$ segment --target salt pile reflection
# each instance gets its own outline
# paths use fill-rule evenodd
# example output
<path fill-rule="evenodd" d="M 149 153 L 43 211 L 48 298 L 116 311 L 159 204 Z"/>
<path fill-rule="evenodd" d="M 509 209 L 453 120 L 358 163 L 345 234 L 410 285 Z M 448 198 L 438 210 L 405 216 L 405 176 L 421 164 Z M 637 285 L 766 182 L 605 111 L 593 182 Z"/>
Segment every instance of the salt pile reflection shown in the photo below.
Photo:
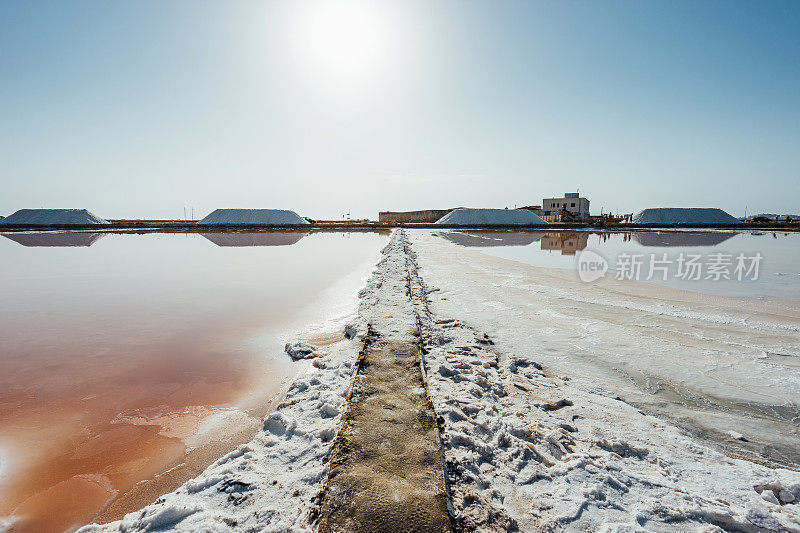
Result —
<path fill-rule="evenodd" d="M 452 231 L 444 232 L 440 234 L 443 238 L 461 246 L 472 247 L 516 246 L 524 246 L 536 242 L 544 236 L 544 233 L 521 232 L 499 232 L 498 231 Z"/>
<path fill-rule="evenodd" d="M 302 232 L 254 232 L 250 233 L 236 232 L 221 232 L 219 233 L 203 233 L 202 236 L 220 247 L 249 247 L 272 246 L 286 246 L 298 243 L 308 233 Z"/>
<path fill-rule="evenodd" d="M 26 247 L 89 247 L 105 236 L 107 233 L 83 232 L 21 232 L 17 233 L 4 233 L 1 235 Z"/>
<path fill-rule="evenodd" d="M 635 232 L 631 234 L 633 239 L 642 246 L 653 247 L 685 247 L 716 246 L 730 239 L 737 234 L 733 232 Z"/>

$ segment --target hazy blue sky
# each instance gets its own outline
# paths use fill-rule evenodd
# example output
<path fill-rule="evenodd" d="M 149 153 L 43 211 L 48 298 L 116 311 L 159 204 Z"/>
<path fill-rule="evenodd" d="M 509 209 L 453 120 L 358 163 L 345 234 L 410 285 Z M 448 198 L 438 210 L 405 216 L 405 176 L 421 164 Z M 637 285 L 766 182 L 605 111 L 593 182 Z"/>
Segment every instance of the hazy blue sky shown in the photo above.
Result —
<path fill-rule="evenodd" d="M 104 217 L 180 217 L 186 205 L 202 216 L 215 207 L 277 207 L 294 209 L 306 216 L 334 218 L 351 209 L 353 216 L 375 218 L 379 210 L 471 206 L 500 207 L 531 204 L 579 188 L 590 200 L 593 213 L 609 209 L 629 212 L 656 206 L 715 206 L 739 216 L 745 211 L 800 212 L 800 1 L 475 2 L 465 1 L 374 2 L 351 0 L 327 2 L 45 1 L 0 1 L 0 215 L 25 207 L 85 207 Z"/>

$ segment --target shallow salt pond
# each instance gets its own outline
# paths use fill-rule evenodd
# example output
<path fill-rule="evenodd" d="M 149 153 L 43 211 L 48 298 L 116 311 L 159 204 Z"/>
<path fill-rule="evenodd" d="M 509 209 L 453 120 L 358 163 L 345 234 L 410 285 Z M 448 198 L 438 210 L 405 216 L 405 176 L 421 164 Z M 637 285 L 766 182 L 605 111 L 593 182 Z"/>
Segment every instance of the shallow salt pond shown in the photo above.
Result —
<path fill-rule="evenodd" d="M 281 349 L 286 341 L 303 337 L 322 344 L 341 337 L 342 320 L 356 307 L 356 292 L 371 271 L 389 232 L 295 232 L 200 234 L 116 234 L 76 233 L 5 233 L 0 240 L 0 369 L 0 525 L 12 519 L 14 531 L 62 531 L 96 519 L 112 519 L 152 501 L 255 433 L 272 400 L 306 364 L 292 362 Z"/>
<path fill-rule="evenodd" d="M 541 267 L 577 270 L 577 258 L 584 251 L 594 251 L 608 262 L 608 276 L 622 275 L 635 280 L 661 284 L 675 288 L 712 295 L 738 297 L 775 297 L 800 299 L 800 233 L 773 232 L 681 231 L 596 232 L 588 231 L 530 232 L 479 230 L 454 230 L 437 232 L 439 236 L 460 246 L 481 248 L 484 253 Z M 695 262 L 699 267 L 699 277 L 685 265 L 691 256 L 701 256 Z M 744 267 L 740 280 L 736 272 L 737 257 L 743 253 Z M 757 254 L 761 255 L 757 269 L 748 272 Z M 710 269 L 713 262 L 718 262 L 719 277 Z M 634 275 L 635 266 L 638 261 L 638 275 Z M 726 271 L 730 280 L 723 276 Z M 684 262 L 681 270 L 681 257 Z"/>

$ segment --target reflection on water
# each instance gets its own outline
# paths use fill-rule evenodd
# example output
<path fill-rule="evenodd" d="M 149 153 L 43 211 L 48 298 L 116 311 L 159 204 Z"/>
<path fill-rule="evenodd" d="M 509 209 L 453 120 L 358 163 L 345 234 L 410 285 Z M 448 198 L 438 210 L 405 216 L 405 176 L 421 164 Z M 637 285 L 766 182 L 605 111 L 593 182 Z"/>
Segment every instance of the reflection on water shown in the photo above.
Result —
<path fill-rule="evenodd" d="M 540 239 L 545 234 L 541 233 L 477 231 L 449 231 L 439 234 L 444 238 L 460 246 L 473 247 L 514 246 L 522 246 L 534 243 Z"/>
<path fill-rule="evenodd" d="M 563 255 L 573 255 L 578 251 L 583 250 L 588 245 L 588 233 L 570 232 L 547 233 L 540 241 L 542 250 L 560 250 Z"/>
<path fill-rule="evenodd" d="M 210 438 L 223 439 L 242 429 L 245 440 L 261 426 L 260 409 L 300 367 L 281 352 L 286 334 L 312 323 L 322 323 L 333 313 L 346 313 L 339 303 L 350 301 L 377 258 L 387 237 L 371 233 L 321 233 L 297 238 L 291 247 L 286 234 L 236 235 L 234 239 L 208 240 L 197 234 L 110 234 L 96 247 L 23 248 L 7 239 L 0 240 L 0 370 L 0 519 L 12 515 L 18 521 L 14 531 L 59 531 L 85 523 L 110 503 L 110 508 L 138 489 L 140 480 L 151 480 L 185 461 L 189 448 L 205 446 Z M 36 235 L 35 243 L 87 242 L 89 233 Z M 230 249 L 208 243 L 249 246 L 231 255 Z M 232 427 L 223 432 L 210 421 Z"/>
<path fill-rule="evenodd" d="M 562 255 L 574 255 L 588 246 L 590 236 L 597 236 L 602 243 L 611 238 L 621 238 L 623 242 L 635 241 L 643 247 L 685 247 L 716 246 L 734 237 L 736 232 L 624 232 L 620 233 L 577 231 L 551 232 L 545 233 L 484 230 L 464 231 L 455 230 L 438 234 L 449 241 L 461 246 L 472 247 L 523 246 L 539 241 L 541 250 L 560 251 Z"/>
<path fill-rule="evenodd" d="M 615 275 L 619 254 L 638 255 L 644 257 L 643 281 L 651 281 L 686 290 L 724 296 L 758 297 L 769 296 L 800 299 L 800 233 L 707 231 L 646 231 L 638 232 L 574 231 L 535 233 L 495 230 L 435 232 L 441 237 L 460 246 L 481 247 L 489 254 L 530 264 L 538 267 L 575 269 L 575 256 L 585 249 L 594 250 L 609 262 L 610 275 Z M 667 260 L 671 261 L 670 272 L 674 274 L 676 260 L 680 253 L 707 256 L 711 254 L 745 255 L 751 257 L 758 253 L 763 256 L 758 279 L 742 281 L 732 279 L 708 280 L 704 277 L 699 280 L 663 279 L 648 276 L 647 259 L 652 255 L 660 258 L 667 253 Z"/>
<path fill-rule="evenodd" d="M 293 245 L 300 241 L 308 233 L 299 232 L 259 232 L 245 233 L 241 232 L 215 233 L 203 233 L 202 236 L 221 247 L 242 247 L 265 246 L 282 246 Z"/>
<path fill-rule="evenodd" d="M 26 247 L 89 247 L 107 234 L 103 233 L 81 232 L 19 232 L 17 233 L 2 233 L 3 236 L 20 244 Z"/>
<path fill-rule="evenodd" d="M 651 247 L 695 247 L 704 246 L 711 247 L 716 246 L 730 239 L 737 234 L 733 232 L 639 232 L 635 232 L 630 234 L 633 239 L 642 246 Z"/>
<path fill-rule="evenodd" d="M 438 235 L 449 241 L 461 246 L 470 247 L 491 247 L 524 246 L 539 242 L 542 250 L 556 250 L 565 255 L 572 255 L 586 247 L 589 233 L 581 232 L 552 232 L 548 233 L 536 232 L 506 231 L 481 230 L 465 231 L 453 230 L 440 233 Z"/>

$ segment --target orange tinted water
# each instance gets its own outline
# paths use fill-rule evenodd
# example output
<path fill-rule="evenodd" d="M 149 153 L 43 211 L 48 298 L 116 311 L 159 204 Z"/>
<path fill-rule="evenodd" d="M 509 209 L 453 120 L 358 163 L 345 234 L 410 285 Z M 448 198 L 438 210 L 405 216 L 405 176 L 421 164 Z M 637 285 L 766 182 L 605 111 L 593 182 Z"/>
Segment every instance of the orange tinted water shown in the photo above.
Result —
<path fill-rule="evenodd" d="M 14 242 L 0 242 L 0 255 L 6 268 L 0 276 L 0 313 L 0 520 L 12 515 L 14 531 L 62 531 L 84 524 L 141 482 L 182 464 L 190 447 L 202 444 L 196 430 L 214 414 L 248 416 L 254 432 L 259 425 L 246 405 L 265 403 L 298 368 L 281 351 L 281 333 L 303 325 L 307 319 L 322 319 L 331 302 L 323 297 L 333 284 L 357 289 L 358 279 L 352 272 L 366 267 L 386 238 L 368 234 L 342 237 L 329 234 L 309 236 L 290 246 L 232 249 L 219 247 L 198 235 L 112 235 L 93 242 L 91 248 L 25 248 Z"/>

